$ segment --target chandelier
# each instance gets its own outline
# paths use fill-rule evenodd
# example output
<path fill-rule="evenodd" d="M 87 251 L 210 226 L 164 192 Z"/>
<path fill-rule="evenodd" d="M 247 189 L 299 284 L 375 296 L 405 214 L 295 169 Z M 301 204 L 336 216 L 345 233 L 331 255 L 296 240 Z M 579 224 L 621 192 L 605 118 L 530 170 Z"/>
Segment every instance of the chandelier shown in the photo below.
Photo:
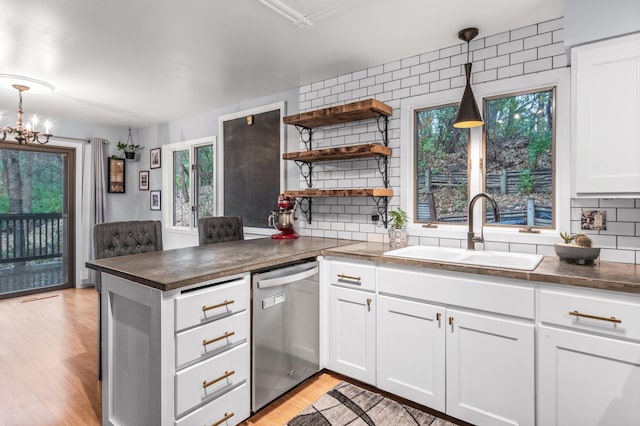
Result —
<path fill-rule="evenodd" d="M 6 126 L 1 129 L 0 130 L 3 134 L 1 142 L 5 142 L 8 135 L 15 134 L 14 139 L 20 144 L 36 144 L 34 143 L 44 144 L 48 143 L 49 139 L 52 135 L 48 133 L 52 124 L 47 120 L 45 123 L 45 133 L 41 134 L 36 130 L 39 122 L 38 118 L 34 115 L 31 121 L 26 124 L 23 123 L 22 92 L 29 90 L 28 86 L 17 84 L 13 84 L 12 87 L 19 91 L 19 103 L 17 115 L 18 117 L 17 122 L 15 127 Z"/>

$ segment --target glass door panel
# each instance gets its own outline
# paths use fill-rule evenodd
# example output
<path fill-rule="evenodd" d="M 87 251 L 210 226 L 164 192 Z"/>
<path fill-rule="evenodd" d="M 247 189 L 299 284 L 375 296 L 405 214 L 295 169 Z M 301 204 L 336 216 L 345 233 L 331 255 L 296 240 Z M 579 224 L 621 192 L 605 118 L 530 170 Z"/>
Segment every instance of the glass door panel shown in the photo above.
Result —
<path fill-rule="evenodd" d="M 74 250 L 71 246 L 72 223 L 70 187 L 74 156 L 72 150 L 48 147 L 34 147 L 0 143 L 0 298 L 10 297 L 61 288 L 75 286 L 71 272 Z"/>

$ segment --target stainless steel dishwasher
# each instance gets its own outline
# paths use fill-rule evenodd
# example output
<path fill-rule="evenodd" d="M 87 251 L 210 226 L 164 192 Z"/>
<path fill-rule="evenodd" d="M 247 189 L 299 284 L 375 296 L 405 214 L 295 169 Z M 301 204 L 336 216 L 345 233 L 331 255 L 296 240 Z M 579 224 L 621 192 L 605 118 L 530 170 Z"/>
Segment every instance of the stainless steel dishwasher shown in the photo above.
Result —
<path fill-rule="evenodd" d="M 252 275 L 252 411 L 256 411 L 315 373 L 319 370 L 319 294 L 318 261 L 310 261 Z"/>

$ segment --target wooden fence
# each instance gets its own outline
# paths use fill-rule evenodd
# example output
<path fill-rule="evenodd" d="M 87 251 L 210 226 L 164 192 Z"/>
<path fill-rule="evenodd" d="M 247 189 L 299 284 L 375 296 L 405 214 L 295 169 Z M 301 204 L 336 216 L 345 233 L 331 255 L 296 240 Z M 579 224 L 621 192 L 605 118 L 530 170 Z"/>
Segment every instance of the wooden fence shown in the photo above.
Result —
<path fill-rule="evenodd" d="M 466 186 L 468 183 L 468 177 L 466 173 L 461 173 L 457 172 L 445 174 L 432 174 L 428 168 L 423 174 L 418 177 L 418 184 L 420 189 L 430 193 L 433 186 L 439 187 L 454 186 Z M 513 194 L 519 192 L 520 180 L 520 171 L 508 170 L 504 169 L 499 173 L 486 174 L 486 188 L 489 189 L 499 188 L 501 194 Z M 551 192 L 553 184 L 551 169 L 538 169 L 531 172 L 531 177 L 535 181 L 534 192 Z"/>

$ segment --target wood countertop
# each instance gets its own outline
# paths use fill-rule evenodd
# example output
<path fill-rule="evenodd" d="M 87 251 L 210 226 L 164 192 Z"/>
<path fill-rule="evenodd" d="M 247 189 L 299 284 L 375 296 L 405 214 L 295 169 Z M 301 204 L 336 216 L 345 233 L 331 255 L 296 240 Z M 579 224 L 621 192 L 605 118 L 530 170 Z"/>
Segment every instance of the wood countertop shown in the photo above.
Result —
<path fill-rule="evenodd" d="M 640 294 L 640 269 L 638 265 L 613 262 L 596 261 L 596 265 L 576 265 L 562 262 L 555 256 L 545 257 L 537 268 L 533 271 L 526 271 L 466 265 L 450 263 L 433 262 L 407 258 L 384 256 L 384 252 L 390 249 L 389 244 L 366 242 L 362 242 L 323 250 L 324 256 L 341 257 L 373 261 L 383 263 L 471 273 L 509 278 L 553 284 L 568 285 L 597 289 Z"/>
<path fill-rule="evenodd" d="M 562 262 L 556 257 L 546 257 L 534 271 L 526 271 L 428 261 L 406 258 L 383 256 L 384 252 L 389 250 L 389 244 L 369 242 L 356 242 L 348 240 L 313 237 L 303 237 L 293 240 L 276 240 L 268 238 L 263 238 L 191 247 L 89 261 L 87 267 L 164 291 L 171 290 L 237 274 L 262 270 L 321 255 L 365 260 L 382 263 L 470 273 L 553 284 L 568 285 L 629 293 L 640 294 L 640 268 L 634 264 L 598 261 L 592 266 L 575 265 Z"/>
<path fill-rule="evenodd" d="M 236 241 L 153 252 L 94 260 L 86 263 L 87 267 L 157 289 L 167 291 L 224 277 L 273 267 L 321 255 L 323 250 L 353 243 L 353 241 L 336 239 L 312 237 L 302 237 L 292 240 L 280 240 L 264 238 Z"/>

